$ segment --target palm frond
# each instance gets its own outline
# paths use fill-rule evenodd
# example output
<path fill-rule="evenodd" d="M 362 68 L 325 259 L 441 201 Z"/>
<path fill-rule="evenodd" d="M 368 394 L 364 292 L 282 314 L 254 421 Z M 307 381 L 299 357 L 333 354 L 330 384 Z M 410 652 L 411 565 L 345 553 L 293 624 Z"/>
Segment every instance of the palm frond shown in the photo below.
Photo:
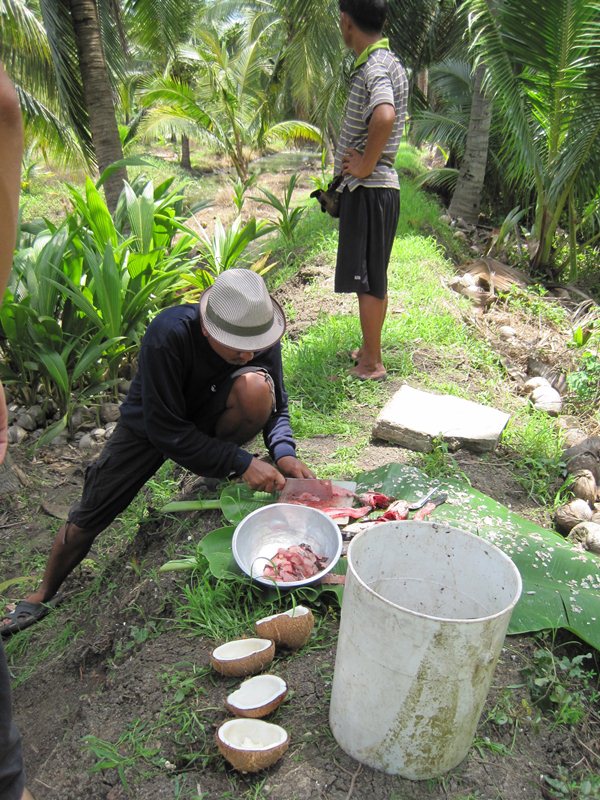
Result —
<path fill-rule="evenodd" d="M 390 0 L 387 27 L 392 48 L 406 66 L 415 71 L 440 61 L 453 52 L 463 37 L 465 26 L 458 15 L 459 3 L 455 0 Z"/>
<path fill-rule="evenodd" d="M 56 162 L 66 164 L 84 164 L 85 160 L 80 145 L 71 128 L 60 119 L 54 112 L 21 86 L 17 84 L 15 86 L 23 115 L 25 128 L 28 139 L 32 138 L 37 140 L 46 154 L 50 153 Z"/>
<path fill-rule="evenodd" d="M 50 48 L 44 27 L 41 22 L 31 10 L 26 7 L 22 0 L 0 0 L 0 58 L 14 83 L 27 87 L 30 92 L 43 94 L 47 99 L 56 93 Z"/>
<path fill-rule="evenodd" d="M 119 83 L 124 80 L 127 74 L 127 66 L 129 58 L 129 42 L 124 27 L 121 9 L 118 0 L 97 0 L 98 14 L 101 32 L 102 45 L 113 89 L 116 90 Z"/>
<path fill-rule="evenodd" d="M 275 124 L 268 129 L 265 135 L 265 141 L 268 143 L 276 141 L 287 143 L 291 141 L 305 140 L 314 142 L 321 146 L 323 145 L 323 136 L 321 131 L 315 126 L 303 121 L 295 120 L 290 120 L 281 122 Z"/>
<path fill-rule="evenodd" d="M 152 53 L 162 61 L 175 52 L 178 45 L 187 38 L 194 17 L 200 16 L 203 9 L 203 4 L 197 0 L 124 0 L 123 10 L 129 31 L 134 41 L 138 43 L 143 49 Z"/>
<path fill-rule="evenodd" d="M 503 115 L 505 122 L 505 151 L 512 154 L 511 162 L 515 182 L 526 183 L 525 176 L 542 172 L 541 158 L 536 144 L 535 129 L 527 110 L 526 94 L 517 72 L 512 51 L 509 46 L 509 35 L 504 23 L 504 18 L 508 13 L 503 9 L 502 19 L 499 11 L 491 9 L 487 0 L 466 0 L 470 13 L 470 27 L 472 39 L 471 49 L 478 63 L 484 63 L 486 67 L 483 89 L 495 100 L 495 106 Z M 514 31 L 518 41 L 517 50 L 521 48 L 522 31 Z M 532 21 L 526 27 L 530 27 L 536 23 Z"/>
<path fill-rule="evenodd" d="M 81 144 L 82 151 L 89 163 L 93 163 L 95 158 L 91 138 L 89 119 L 85 102 L 78 58 L 77 47 L 70 14 L 70 6 L 68 0 L 40 0 L 40 6 L 51 51 L 55 78 L 61 105 Z"/>
<path fill-rule="evenodd" d="M 454 108 L 456 109 L 446 109 L 446 113 L 440 113 L 429 111 L 425 111 L 414 118 L 413 127 L 413 135 L 417 144 L 421 144 L 425 142 L 438 143 L 447 148 L 453 148 L 461 154 L 464 150 L 469 121 L 469 110 Z"/>
<path fill-rule="evenodd" d="M 459 170 L 451 168 L 435 168 L 428 171 L 422 175 L 416 178 L 417 185 L 435 190 L 441 190 L 450 193 L 454 192 L 458 178 Z"/>

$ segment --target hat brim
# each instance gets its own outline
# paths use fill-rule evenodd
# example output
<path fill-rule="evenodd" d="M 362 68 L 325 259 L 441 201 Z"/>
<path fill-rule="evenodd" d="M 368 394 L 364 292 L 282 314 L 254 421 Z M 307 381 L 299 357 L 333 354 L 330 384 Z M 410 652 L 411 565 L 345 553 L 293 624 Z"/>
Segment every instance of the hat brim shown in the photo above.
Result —
<path fill-rule="evenodd" d="M 269 330 L 259 335 L 251 336 L 241 336 L 224 331 L 209 318 L 206 313 L 206 308 L 212 286 L 202 293 L 199 302 L 199 306 L 202 324 L 211 337 L 223 345 L 239 351 L 250 352 L 266 349 L 276 344 L 282 337 L 285 332 L 286 326 L 285 316 L 282 307 L 270 296 L 273 309 L 273 324 Z"/>

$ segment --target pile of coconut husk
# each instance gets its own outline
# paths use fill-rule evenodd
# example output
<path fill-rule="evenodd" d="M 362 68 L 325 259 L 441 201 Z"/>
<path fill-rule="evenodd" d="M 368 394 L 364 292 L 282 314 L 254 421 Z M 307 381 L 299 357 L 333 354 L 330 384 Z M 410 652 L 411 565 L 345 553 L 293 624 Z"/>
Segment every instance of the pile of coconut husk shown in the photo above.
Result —
<path fill-rule="evenodd" d="M 460 273 L 449 282 L 449 286 L 456 291 L 472 300 L 477 307 L 483 309 L 498 299 L 500 293 L 508 292 L 513 287 L 526 288 L 531 282 L 525 273 L 490 257 L 482 257 L 470 262 L 462 267 Z"/>
<path fill-rule="evenodd" d="M 592 436 L 566 449 L 564 455 L 565 456 L 569 487 L 576 498 L 556 509 L 555 522 L 558 531 L 566 535 L 568 539 L 584 549 L 600 554 L 600 436 Z"/>

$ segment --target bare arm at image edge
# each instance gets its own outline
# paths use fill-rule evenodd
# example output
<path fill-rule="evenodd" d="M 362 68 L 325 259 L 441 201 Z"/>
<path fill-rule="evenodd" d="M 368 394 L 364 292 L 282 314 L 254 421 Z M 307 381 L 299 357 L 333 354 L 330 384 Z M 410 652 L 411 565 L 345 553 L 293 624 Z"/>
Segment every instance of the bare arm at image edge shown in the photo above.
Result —
<path fill-rule="evenodd" d="M 22 121 L 19 103 L 15 90 L 2 65 L 0 65 L 0 141 L 2 149 L 2 157 L 0 161 L 0 305 L 2 302 L 12 264 L 16 237 L 20 184 L 20 173 L 23 143 Z M 7 447 L 7 412 L 3 389 L 0 382 L 0 464 L 4 459 Z"/>

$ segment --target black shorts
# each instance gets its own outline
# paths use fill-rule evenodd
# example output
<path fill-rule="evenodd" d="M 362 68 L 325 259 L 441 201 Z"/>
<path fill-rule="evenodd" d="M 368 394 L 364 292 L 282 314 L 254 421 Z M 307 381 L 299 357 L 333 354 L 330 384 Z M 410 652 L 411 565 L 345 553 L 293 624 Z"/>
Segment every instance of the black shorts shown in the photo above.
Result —
<path fill-rule="evenodd" d="M 399 190 L 390 188 L 368 188 L 359 186 L 352 192 L 345 189 L 341 196 L 339 238 L 335 279 L 335 291 L 342 293 L 366 293 L 382 299 L 387 295 L 387 270 L 399 219 L 400 203 Z"/>
<path fill-rule="evenodd" d="M 119 423 L 96 461 L 86 469 L 81 499 L 71 507 L 67 521 L 95 536 L 112 523 L 117 516 L 128 507 L 144 484 L 155 474 L 166 459 L 165 455 L 156 449 L 147 438 L 139 436 L 124 425 Z M 202 419 L 197 428 L 208 435 L 214 435 L 216 423 L 225 410 L 229 394 L 236 378 L 247 372 L 262 372 L 270 385 L 275 411 L 275 394 L 272 378 L 265 370 L 255 367 L 242 367 L 231 374 L 219 385 L 210 402 L 203 410 Z"/>

